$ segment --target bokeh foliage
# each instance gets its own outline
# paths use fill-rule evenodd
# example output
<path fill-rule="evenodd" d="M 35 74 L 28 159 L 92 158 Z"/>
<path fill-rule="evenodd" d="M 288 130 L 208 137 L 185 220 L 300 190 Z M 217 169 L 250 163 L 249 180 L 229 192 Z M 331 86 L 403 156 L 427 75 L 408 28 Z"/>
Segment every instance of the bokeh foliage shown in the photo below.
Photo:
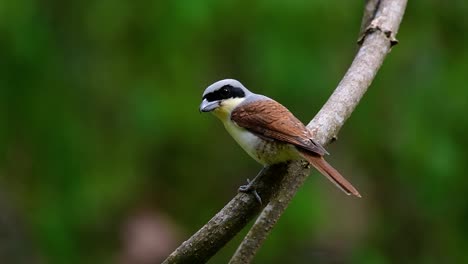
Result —
<path fill-rule="evenodd" d="M 266 94 L 280 101 L 306 123 L 312 118 L 340 80 L 354 55 L 362 11 L 362 1 L 214 1 L 128 1 L 123 0 L 59 1 L 3 0 L 0 5 L 0 195 L 19 218 L 16 228 L 24 231 L 25 241 L 17 243 L 18 252 L 30 252 L 46 263 L 116 263 L 122 249 L 122 226 L 138 207 L 165 215 L 173 225 L 178 243 L 200 227 L 234 195 L 237 187 L 259 170 L 259 166 L 244 154 L 213 117 L 198 114 L 198 106 L 203 89 L 216 80 L 229 77 L 237 78 L 253 91 Z M 398 37 L 400 43 L 388 57 L 371 88 L 340 134 L 340 139 L 330 147 L 330 161 L 360 189 L 363 199 L 347 198 L 315 173 L 303 187 L 260 252 L 257 261 L 261 263 L 334 263 L 468 263 L 468 199 L 464 197 L 468 184 L 468 142 L 467 137 L 468 89 L 468 5 L 466 1 L 432 1 L 410 1 Z M 224 263 L 237 245 L 233 241 L 211 263 Z M 9 242 L 0 240 L 0 248 L 10 247 Z"/>

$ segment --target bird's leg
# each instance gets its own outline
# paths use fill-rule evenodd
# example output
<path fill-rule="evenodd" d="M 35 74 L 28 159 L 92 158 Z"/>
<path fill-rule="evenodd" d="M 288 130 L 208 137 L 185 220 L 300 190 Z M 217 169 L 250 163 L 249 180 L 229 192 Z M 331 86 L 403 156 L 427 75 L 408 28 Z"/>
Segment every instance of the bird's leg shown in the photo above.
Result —
<path fill-rule="evenodd" d="M 256 175 L 252 181 L 251 182 L 248 178 L 247 180 L 248 184 L 247 185 L 243 185 L 239 187 L 239 192 L 250 192 L 253 188 L 254 190 L 254 186 L 253 186 L 260 176 L 264 171 L 267 167 L 263 167 L 261 171 Z"/>
<path fill-rule="evenodd" d="M 238 192 L 248 193 L 251 192 L 256 198 L 259 202 L 261 205 L 262 203 L 262 202 L 261 198 L 255 188 L 254 185 L 257 180 L 267 167 L 263 167 L 261 171 L 260 171 L 255 177 L 251 182 L 248 178 L 247 181 L 248 185 L 243 185 L 239 187 Z"/>

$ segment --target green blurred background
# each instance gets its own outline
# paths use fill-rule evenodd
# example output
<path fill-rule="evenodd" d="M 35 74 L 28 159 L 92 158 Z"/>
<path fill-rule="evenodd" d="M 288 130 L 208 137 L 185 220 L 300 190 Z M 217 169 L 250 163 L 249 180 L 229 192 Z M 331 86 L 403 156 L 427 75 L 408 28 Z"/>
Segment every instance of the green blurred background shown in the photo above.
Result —
<path fill-rule="evenodd" d="M 213 82 L 227 77 L 239 79 L 253 91 L 266 94 L 281 102 L 306 123 L 314 116 L 342 77 L 357 50 L 356 42 L 362 15 L 363 1 L 230 1 L 132 1 L 126 0 L 62 1 L 2 0 L 0 8 L 0 263 L 158 263 L 200 227 L 235 195 L 238 186 L 261 168 L 238 147 L 215 118 L 198 112 L 202 91 Z M 339 140 L 328 148 L 332 155 L 328 158 L 361 192 L 363 199 L 348 198 L 315 171 L 302 188 L 260 251 L 255 263 L 468 263 L 468 149 L 468 76 L 468 2 L 464 1 L 410 1 L 398 37 L 400 42 L 389 55 L 367 94 L 340 133 Z M 242 238 L 241 234 L 209 262 L 225 263 Z"/>

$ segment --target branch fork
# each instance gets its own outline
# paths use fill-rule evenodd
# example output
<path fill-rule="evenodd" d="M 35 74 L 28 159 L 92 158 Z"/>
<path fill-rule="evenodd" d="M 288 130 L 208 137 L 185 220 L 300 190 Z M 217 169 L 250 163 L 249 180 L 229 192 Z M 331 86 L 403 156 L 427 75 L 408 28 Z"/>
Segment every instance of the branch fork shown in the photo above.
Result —
<path fill-rule="evenodd" d="M 229 241 L 252 219 L 263 210 L 231 259 L 230 264 L 245 263 L 250 263 L 261 245 L 300 187 L 307 178 L 310 172 L 309 166 L 302 161 L 296 161 L 285 164 L 279 164 L 268 167 L 261 174 L 255 186 L 262 199 L 267 205 L 260 205 L 253 194 L 239 193 L 219 212 L 204 226 L 172 253 L 163 263 L 204 263 Z M 307 126 L 313 132 L 315 140 L 324 146 L 334 139 L 359 102 L 374 78 L 387 54 L 397 42 L 396 35 L 406 7 L 407 0 L 367 0 L 364 13 L 359 41 L 360 47 L 350 67 L 336 89 L 322 108 Z"/>

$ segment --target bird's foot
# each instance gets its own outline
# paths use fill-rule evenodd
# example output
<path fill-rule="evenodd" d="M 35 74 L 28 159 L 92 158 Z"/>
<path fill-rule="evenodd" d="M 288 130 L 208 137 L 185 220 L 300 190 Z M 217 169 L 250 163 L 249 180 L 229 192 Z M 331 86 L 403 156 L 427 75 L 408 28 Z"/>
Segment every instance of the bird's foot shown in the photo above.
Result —
<path fill-rule="evenodd" d="M 254 190 L 252 182 L 251 183 L 250 179 L 247 179 L 247 184 L 245 185 L 241 185 L 238 190 L 239 192 L 243 192 L 245 193 L 250 192 L 253 188 Z"/>
<path fill-rule="evenodd" d="M 247 193 L 252 193 L 255 197 L 258 202 L 262 205 L 262 200 L 260 196 L 253 185 L 254 181 L 250 181 L 248 178 L 247 181 L 248 184 L 240 186 L 238 190 L 238 192 Z"/>

